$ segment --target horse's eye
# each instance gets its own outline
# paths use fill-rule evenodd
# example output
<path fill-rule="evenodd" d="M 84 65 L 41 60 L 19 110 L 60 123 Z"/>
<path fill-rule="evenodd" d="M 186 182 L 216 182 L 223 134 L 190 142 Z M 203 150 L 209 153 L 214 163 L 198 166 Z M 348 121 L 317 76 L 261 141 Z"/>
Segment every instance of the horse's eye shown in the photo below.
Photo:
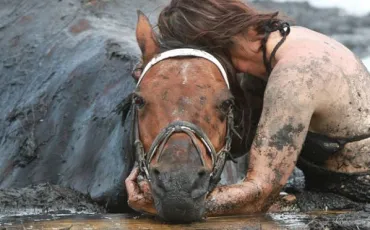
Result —
<path fill-rule="evenodd" d="M 228 113 L 232 107 L 233 105 L 234 104 L 232 99 L 228 99 L 228 100 L 223 101 L 220 106 L 221 111 L 224 113 Z"/>
<path fill-rule="evenodd" d="M 140 96 L 136 95 L 133 97 L 133 102 L 138 108 L 142 108 L 145 104 L 145 100 Z"/>

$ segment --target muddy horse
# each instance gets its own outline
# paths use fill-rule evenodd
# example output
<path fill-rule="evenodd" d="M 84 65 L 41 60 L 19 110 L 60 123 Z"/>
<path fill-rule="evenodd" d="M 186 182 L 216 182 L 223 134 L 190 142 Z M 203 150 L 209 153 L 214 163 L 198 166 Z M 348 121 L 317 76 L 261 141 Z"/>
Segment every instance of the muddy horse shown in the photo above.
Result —
<path fill-rule="evenodd" d="M 135 151 L 135 158 L 143 177 L 149 180 L 156 208 L 160 217 L 166 220 L 188 222 L 199 220 L 203 217 L 205 209 L 205 199 L 208 192 L 212 191 L 221 179 L 221 175 L 227 160 L 236 158 L 246 153 L 246 127 L 244 122 L 245 116 L 241 116 L 243 111 L 232 91 L 227 69 L 218 59 L 208 53 L 198 49 L 182 48 L 166 50 L 157 40 L 147 17 L 138 10 L 138 21 L 136 33 L 138 43 L 142 52 L 143 68 L 141 75 L 136 79 L 137 84 L 133 93 L 121 103 L 117 110 L 122 112 L 122 117 L 125 121 L 128 112 L 132 112 L 132 141 Z"/>

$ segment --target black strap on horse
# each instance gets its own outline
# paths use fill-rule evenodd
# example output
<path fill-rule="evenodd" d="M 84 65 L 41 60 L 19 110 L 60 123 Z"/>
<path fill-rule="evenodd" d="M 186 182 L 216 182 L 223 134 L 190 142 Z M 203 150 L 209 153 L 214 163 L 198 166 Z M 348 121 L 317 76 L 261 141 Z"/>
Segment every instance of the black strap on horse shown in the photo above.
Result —
<path fill-rule="evenodd" d="M 265 33 L 264 37 L 261 42 L 262 44 L 263 59 L 266 70 L 269 76 L 271 73 L 273 68 L 272 67 L 272 62 L 275 57 L 277 50 L 279 49 L 286 39 L 290 32 L 290 27 L 289 23 L 285 22 L 274 22 L 276 23 L 267 22 L 264 27 Z M 279 42 L 274 48 L 271 54 L 269 60 L 267 57 L 267 42 L 269 37 L 272 32 L 279 30 L 282 37 L 283 37 Z"/>

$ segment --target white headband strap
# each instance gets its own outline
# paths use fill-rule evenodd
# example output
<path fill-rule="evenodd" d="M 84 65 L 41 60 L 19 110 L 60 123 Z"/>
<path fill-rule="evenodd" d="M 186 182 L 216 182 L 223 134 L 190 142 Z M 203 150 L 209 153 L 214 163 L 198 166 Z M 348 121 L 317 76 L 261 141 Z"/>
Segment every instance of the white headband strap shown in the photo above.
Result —
<path fill-rule="evenodd" d="M 204 51 L 199 50 L 195 49 L 185 48 L 183 48 L 179 49 L 175 49 L 164 52 L 158 55 L 149 62 L 144 69 L 137 83 L 138 87 L 145 75 L 152 66 L 165 59 L 176 57 L 190 56 L 199 57 L 206 59 L 210 61 L 216 65 L 220 71 L 227 86 L 229 90 L 231 88 L 230 87 L 226 72 L 224 68 L 220 62 L 212 55 Z"/>

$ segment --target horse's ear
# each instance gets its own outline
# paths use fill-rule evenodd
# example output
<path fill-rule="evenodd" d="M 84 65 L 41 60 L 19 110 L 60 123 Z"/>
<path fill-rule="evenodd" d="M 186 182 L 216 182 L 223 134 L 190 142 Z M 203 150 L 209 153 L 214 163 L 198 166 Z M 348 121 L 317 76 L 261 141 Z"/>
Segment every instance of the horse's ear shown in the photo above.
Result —
<path fill-rule="evenodd" d="M 147 63 L 149 61 L 159 52 L 159 48 L 158 41 L 151 25 L 148 18 L 140 11 L 139 10 L 137 11 L 138 15 L 138 19 L 136 31 L 136 37 L 137 41 L 142 53 L 142 57 L 143 63 Z"/>

